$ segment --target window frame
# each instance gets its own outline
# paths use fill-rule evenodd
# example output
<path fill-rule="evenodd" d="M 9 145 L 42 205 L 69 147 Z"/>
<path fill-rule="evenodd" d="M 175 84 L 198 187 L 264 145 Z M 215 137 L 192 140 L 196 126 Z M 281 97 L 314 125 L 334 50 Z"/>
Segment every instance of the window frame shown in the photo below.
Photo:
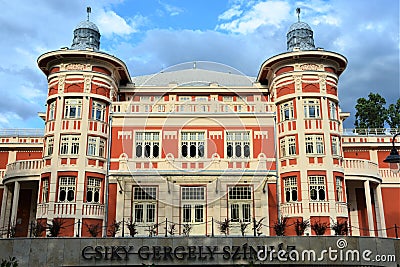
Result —
<path fill-rule="evenodd" d="M 340 137 L 338 136 L 331 136 L 331 151 L 333 156 L 340 156 L 341 154 L 341 148 Z"/>
<path fill-rule="evenodd" d="M 54 152 L 54 136 L 48 136 L 46 139 L 46 145 L 45 156 L 52 156 Z"/>
<path fill-rule="evenodd" d="M 225 154 L 226 158 L 231 159 L 248 159 L 252 158 L 252 135 L 251 131 L 225 131 Z M 231 151 L 229 150 L 229 146 L 231 146 Z M 236 149 L 239 147 L 239 151 Z M 247 149 L 246 151 L 246 147 L 247 145 Z"/>
<path fill-rule="evenodd" d="M 158 213 L 157 197 L 158 191 L 156 186 L 132 186 L 132 220 L 137 223 L 142 224 L 151 224 L 157 222 L 157 211 Z M 141 220 L 137 220 L 140 214 Z"/>
<path fill-rule="evenodd" d="M 182 214 L 182 220 L 181 218 L 182 223 L 201 223 L 205 222 L 206 208 L 206 186 L 181 186 L 180 191 L 181 197 L 180 195 Z"/>
<path fill-rule="evenodd" d="M 253 190 L 252 186 L 248 185 L 237 185 L 228 187 L 228 198 L 227 196 L 228 204 L 228 209 L 229 218 L 233 223 L 237 223 L 242 222 L 247 223 L 251 222 L 252 218 L 253 208 Z M 237 192 L 232 192 L 235 190 Z"/>
<path fill-rule="evenodd" d="M 162 136 L 160 131 L 135 131 L 135 143 L 134 141 L 135 149 L 135 158 L 140 159 L 152 159 L 152 158 L 156 159 L 160 158 L 161 154 L 161 144 Z M 141 148 L 140 155 L 138 155 L 138 146 L 140 142 L 141 144 Z M 146 154 L 146 146 L 149 146 L 149 154 L 147 157 Z M 155 157 L 155 149 L 156 145 L 158 148 L 158 153 Z M 155 136 L 158 136 L 158 139 L 154 139 Z M 146 138 L 150 136 L 150 139 Z"/>
<path fill-rule="evenodd" d="M 55 120 L 56 114 L 56 100 L 53 100 L 53 101 L 49 103 L 48 116 L 48 121 L 50 121 Z"/>
<path fill-rule="evenodd" d="M 279 105 L 280 113 L 280 122 L 291 120 L 295 119 L 294 114 L 294 106 L 292 101 L 288 101 L 288 102 L 283 103 Z"/>
<path fill-rule="evenodd" d="M 70 176 L 60 176 L 58 182 L 58 199 L 57 197 L 58 202 L 63 203 L 70 203 L 75 202 L 76 196 L 76 177 Z M 70 197 L 69 194 L 71 190 L 73 193 L 73 199 L 69 200 L 68 198 Z M 65 193 L 65 197 L 62 196 L 62 192 L 64 188 Z"/>
<path fill-rule="evenodd" d="M 91 119 L 96 121 L 105 122 L 105 118 L 107 107 L 107 105 L 103 102 L 95 100 L 92 101 L 91 114 Z M 100 115 L 99 117 L 97 116 Z"/>
<path fill-rule="evenodd" d="M 299 201 L 299 192 L 297 182 L 297 176 L 289 176 L 291 177 L 286 177 L 283 179 L 284 189 L 285 195 L 284 193 L 284 198 L 285 202 L 295 202 Z M 296 199 L 294 199 L 294 195 L 293 193 L 294 189 L 296 193 Z M 289 193 L 289 199 L 288 201 L 288 197 L 287 193 Z"/>
<path fill-rule="evenodd" d="M 207 153 L 206 150 L 207 131 L 181 131 L 180 134 L 179 150 L 179 154 L 180 158 L 183 158 L 191 160 L 194 159 L 203 159 L 205 158 Z M 184 150 L 183 148 L 185 143 L 187 143 L 186 154 L 188 155 L 184 156 Z M 195 148 L 195 152 L 193 156 L 192 155 L 191 150 L 193 144 Z M 201 134 L 203 135 L 203 139 L 198 138 Z M 194 135 L 196 139 L 191 139 Z M 186 135 L 188 136 L 184 138 L 185 134 Z"/>
<path fill-rule="evenodd" d="M 73 155 L 79 155 L 80 141 L 80 135 L 61 135 L 60 138 L 60 148 L 59 155 L 66 155 L 64 156 Z"/>
<path fill-rule="evenodd" d="M 281 137 L 279 145 L 280 147 L 280 151 L 281 157 L 292 157 L 297 155 L 297 148 L 296 137 L 295 135 L 291 135 L 289 136 Z"/>
<path fill-rule="evenodd" d="M 305 147 L 306 155 L 325 155 L 324 139 L 324 135 L 322 134 L 309 134 L 305 135 Z"/>
<path fill-rule="evenodd" d="M 42 185 L 41 192 L 41 203 L 48 203 L 49 201 L 49 178 L 43 178 L 41 181 L 41 187 Z"/>
<path fill-rule="evenodd" d="M 332 120 L 338 120 L 338 104 L 335 102 L 331 100 L 329 102 L 329 119 Z"/>
<path fill-rule="evenodd" d="M 304 118 L 307 119 L 320 119 L 321 117 L 321 113 L 320 100 L 318 99 L 304 99 L 303 102 Z M 313 114 L 313 115 L 310 114 L 314 113 Z"/>
<path fill-rule="evenodd" d="M 327 192 L 326 181 L 325 176 L 317 175 L 311 175 L 313 176 L 308 176 L 309 186 L 309 197 L 310 201 L 314 202 L 323 201 L 328 201 L 327 196 Z M 316 195 L 314 200 L 312 194 L 313 196 L 312 190 L 315 190 Z M 321 190 L 323 190 L 323 198 L 321 195 Z"/>
<path fill-rule="evenodd" d="M 335 193 L 336 201 L 339 202 L 344 202 L 344 181 L 343 177 L 337 176 L 335 178 Z"/>
<path fill-rule="evenodd" d="M 87 143 L 87 152 L 86 150 L 87 156 L 98 157 L 104 158 L 105 157 L 106 139 L 98 136 L 88 136 Z"/>
<path fill-rule="evenodd" d="M 101 204 L 102 200 L 101 201 L 102 189 L 102 180 L 101 178 L 93 177 L 87 177 L 86 191 L 86 195 L 85 197 L 86 203 L 93 204 Z M 89 192 L 92 192 L 91 200 L 89 200 Z M 96 192 L 98 195 L 98 199 L 97 201 L 95 200 L 96 196 Z"/>
<path fill-rule="evenodd" d="M 78 119 L 82 118 L 82 114 L 83 102 L 82 98 L 65 98 L 64 103 L 64 119 Z M 74 115 L 71 114 L 73 109 L 76 109 Z M 76 101 L 77 103 L 74 102 Z"/>

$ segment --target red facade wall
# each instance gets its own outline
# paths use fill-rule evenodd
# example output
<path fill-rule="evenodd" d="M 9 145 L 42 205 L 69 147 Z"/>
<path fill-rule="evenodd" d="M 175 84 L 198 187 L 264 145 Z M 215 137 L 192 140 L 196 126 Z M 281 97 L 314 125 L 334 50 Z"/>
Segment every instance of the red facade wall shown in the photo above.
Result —
<path fill-rule="evenodd" d="M 102 220 L 96 219 L 82 219 L 81 232 L 81 236 L 84 237 L 95 237 L 90 234 L 89 229 L 91 227 L 96 227 L 96 224 L 97 226 L 99 231 L 96 237 L 101 237 L 102 235 L 102 228 L 103 230 L 102 223 L 103 223 Z"/>
<path fill-rule="evenodd" d="M 268 224 L 269 226 L 273 226 L 277 221 L 277 207 L 276 188 L 276 184 L 268 184 L 268 204 L 269 214 L 268 218 L 269 220 Z M 275 233 L 271 227 L 270 229 L 270 234 L 271 236 L 275 236 Z"/>
<path fill-rule="evenodd" d="M 368 151 L 344 151 L 344 157 L 347 158 L 363 159 L 370 160 L 370 152 Z"/>
<path fill-rule="evenodd" d="M 395 231 L 394 227 L 397 226 L 398 237 L 399 235 L 400 237 L 400 188 L 383 188 L 382 186 L 382 196 L 384 211 L 384 213 L 387 231 L 387 236 L 390 237 L 396 237 Z"/>
<path fill-rule="evenodd" d="M 109 188 L 108 209 L 108 220 L 107 235 L 109 235 L 108 231 L 111 224 L 115 221 L 116 217 L 116 213 L 117 197 L 117 192 L 118 194 L 117 188 L 117 184 L 109 184 Z"/>
<path fill-rule="evenodd" d="M 365 193 L 363 188 L 357 188 L 355 189 L 356 193 L 356 201 L 357 205 L 358 217 L 360 232 L 360 236 L 369 236 L 369 232 L 368 219 L 366 207 L 365 198 Z"/>
<path fill-rule="evenodd" d="M 16 160 L 23 160 L 38 159 L 42 159 L 42 152 L 17 152 L 16 155 Z"/>
<path fill-rule="evenodd" d="M 310 223 L 311 227 L 314 223 L 318 223 L 325 224 L 329 227 L 326 230 L 324 235 L 330 235 L 330 217 L 323 216 L 319 216 L 317 217 L 310 217 Z M 311 229 L 311 233 L 312 235 L 316 235 L 315 231 Z"/>
<path fill-rule="evenodd" d="M 6 167 L 8 163 L 8 156 L 9 152 L 0 152 L 0 169 L 6 169 Z"/>

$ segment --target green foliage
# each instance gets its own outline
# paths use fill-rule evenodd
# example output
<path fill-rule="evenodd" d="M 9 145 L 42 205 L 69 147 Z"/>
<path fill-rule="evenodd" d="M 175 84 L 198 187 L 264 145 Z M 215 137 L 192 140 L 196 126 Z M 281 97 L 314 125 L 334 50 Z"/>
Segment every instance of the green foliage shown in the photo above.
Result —
<path fill-rule="evenodd" d="M 225 220 L 220 222 L 216 222 L 219 224 L 219 228 L 220 232 L 226 236 L 228 233 L 230 225 L 230 220 L 226 218 L 225 219 Z"/>
<path fill-rule="evenodd" d="M 3 267 L 16 267 L 18 266 L 18 262 L 15 257 L 9 257 L 9 260 L 2 259 L 1 264 L 0 266 Z"/>
<path fill-rule="evenodd" d="M 384 128 L 385 121 L 386 121 L 388 116 L 387 111 L 385 107 L 386 101 L 383 97 L 378 94 L 371 93 L 368 95 L 368 99 L 363 98 L 359 98 L 355 107 L 356 111 L 355 118 L 355 122 L 354 124 L 357 129 L 368 129 Z"/>
<path fill-rule="evenodd" d="M 309 220 L 296 220 L 295 224 L 295 231 L 297 236 L 301 236 L 304 235 L 305 230 L 309 227 L 310 227 L 310 223 Z"/>
<path fill-rule="evenodd" d="M 279 219 L 275 222 L 273 228 L 277 236 L 285 236 L 285 230 L 286 232 L 288 218 L 287 217 L 283 217 Z"/>
<path fill-rule="evenodd" d="M 127 223 L 127 227 L 129 231 L 131 237 L 134 237 L 137 233 L 138 235 L 138 232 L 136 228 L 137 227 L 135 222 L 129 221 L 131 222 Z"/>
<path fill-rule="evenodd" d="M 390 104 L 389 107 L 387 111 L 388 115 L 387 121 L 391 129 L 400 129 L 400 97 L 395 104 Z"/>

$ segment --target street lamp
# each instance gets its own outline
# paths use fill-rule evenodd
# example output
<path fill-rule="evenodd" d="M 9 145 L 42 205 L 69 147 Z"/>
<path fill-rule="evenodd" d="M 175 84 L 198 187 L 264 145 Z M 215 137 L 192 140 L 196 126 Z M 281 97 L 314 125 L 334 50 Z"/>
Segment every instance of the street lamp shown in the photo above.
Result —
<path fill-rule="evenodd" d="M 394 135 L 392 142 L 392 148 L 390 154 L 391 155 L 388 155 L 384 161 L 384 162 L 389 163 L 389 167 L 391 171 L 395 173 L 399 173 L 400 171 L 400 156 L 395 146 L 395 141 L 396 137 L 400 135 L 400 133 L 398 133 Z"/>

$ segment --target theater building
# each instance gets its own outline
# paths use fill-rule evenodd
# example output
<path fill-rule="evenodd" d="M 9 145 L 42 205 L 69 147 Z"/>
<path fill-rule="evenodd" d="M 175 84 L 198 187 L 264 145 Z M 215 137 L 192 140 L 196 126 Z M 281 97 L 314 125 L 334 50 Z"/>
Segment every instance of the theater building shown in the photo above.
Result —
<path fill-rule="evenodd" d="M 253 235 L 252 224 L 260 222 L 257 234 L 268 236 L 276 235 L 272 227 L 281 218 L 288 218 L 287 235 L 296 235 L 293 224 L 297 221 L 321 222 L 331 226 L 338 222 L 346 222 L 352 236 L 395 237 L 395 225 L 400 226 L 400 176 L 391 171 L 383 161 L 390 152 L 394 129 L 376 132 L 372 130 L 360 132 L 343 128 L 343 122 L 350 114 L 340 110 L 340 90 L 350 90 L 338 87 L 340 75 L 346 70 L 347 60 L 343 55 L 315 47 L 312 28 L 300 20 L 291 26 L 287 34 L 287 51 L 269 58 L 261 65 L 257 77 L 249 77 L 217 64 L 205 69 L 206 63 L 187 63 L 148 76 L 132 76 L 123 61 L 100 50 L 100 31 L 94 23 L 84 20 L 75 28 L 72 46 L 45 53 L 37 58 L 38 65 L 48 82 L 46 110 L 38 114 L 44 119 L 45 129 L 5 129 L 0 132 L 1 211 L 0 222 L 3 237 L 10 236 L 12 228 L 16 237 L 30 237 L 32 222 L 49 223 L 56 218 L 62 218 L 65 223 L 60 236 L 90 236 L 87 225 L 100 225 L 104 237 L 114 222 L 124 222 L 117 236 L 128 235 L 127 222 L 136 222 L 138 236 L 148 236 L 151 228 L 154 234 L 164 235 L 165 228 L 175 227 L 175 234 L 185 234 L 189 228 L 192 236 L 223 235 L 217 229 L 218 222 L 230 220 L 229 235 L 241 235 L 241 225 L 250 224 L 244 231 L 246 235 Z M 334 229 L 329 228 L 324 235 L 335 235 Z M 304 234 L 316 235 L 309 227 Z"/>

